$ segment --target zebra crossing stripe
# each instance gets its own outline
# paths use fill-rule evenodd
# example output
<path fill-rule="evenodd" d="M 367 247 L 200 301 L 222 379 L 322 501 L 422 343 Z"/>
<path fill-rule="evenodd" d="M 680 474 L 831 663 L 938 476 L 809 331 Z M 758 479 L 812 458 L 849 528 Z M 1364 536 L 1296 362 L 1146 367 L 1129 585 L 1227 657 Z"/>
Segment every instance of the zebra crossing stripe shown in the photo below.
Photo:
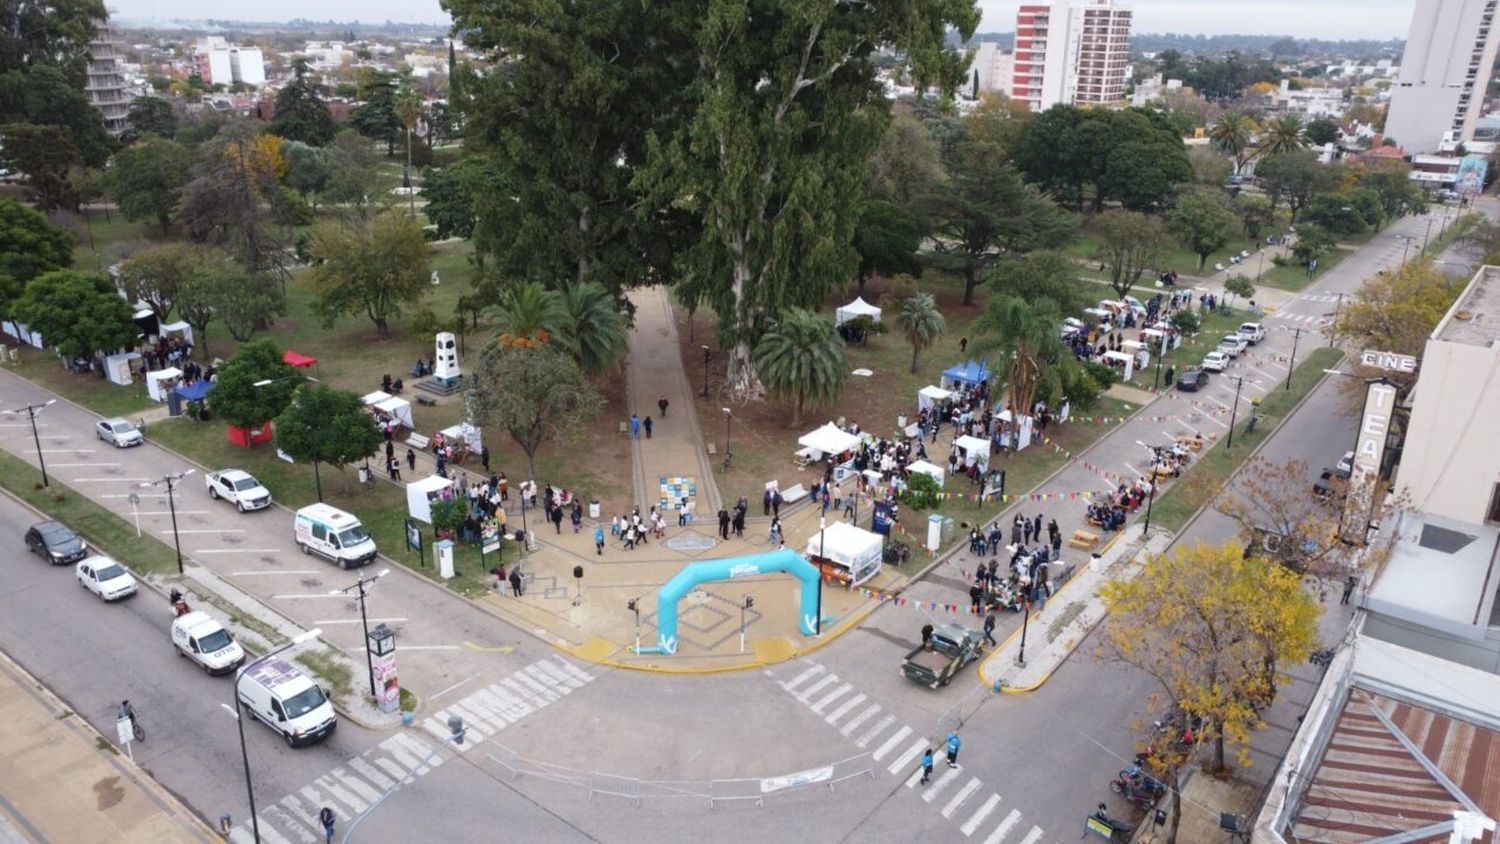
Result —
<path fill-rule="evenodd" d="M 900 771 L 918 757 L 929 745 L 927 737 L 920 736 L 917 741 L 898 757 L 888 769 L 890 773 L 899 775 Z"/>
<path fill-rule="evenodd" d="M 371 782 L 383 792 L 394 786 L 395 781 L 386 777 L 384 773 L 376 768 L 364 759 L 360 757 L 353 757 L 348 762 L 349 766 Z"/>
<path fill-rule="evenodd" d="M 556 663 L 549 660 L 544 660 L 535 664 L 540 671 L 553 677 L 561 688 L 565 689 L 565 693 L 583 687 L 587 681 L 569 674 L 561 668 Z"/>
<path fill-rule="evenodd" d="M 1012 809 L 1002 822 L 985 840 L 984 844 L 998 844 L 1020 820 L 1020 811 Z"/>
<path fill-rule="evenodd" d="M 278 805 L 274 804 L 269 806 L 261 813 L 259 826 L 263 829 L 272 825 L 294 836 L 305 844 L 317 844 L 318 836 L 295 820 L 293 816 L 289 815 Z"/>
<path fill-rule="evenodd" d="M 516 700 L 505 687 L 497 683 L 485 688 L 478 693 L 484 701 L 503 715 L 507 721 L 513 723 L 521 719 L 526 713 Z"/>
<path fill-rule="evenodd" d="M 538 709 L 542 708 L 558 699 L 560 695 L 547 686 L 541 684 L 523 669 L 511 675 L 517 682 L 526 685 L 531 691 L 531 695 Z"/>
<path fill-rule="evenodd" d="M 527 675 L 532 677 L 547 688 L 560 699 L 571 693 L 575 689 L 568 681 L 559 678 L 545 670 L 544 663 L 539 662 L 524 668 L 523 672 Z"/>
<path fill-rule="evenodd" d="M 293 844 L 290 840 L 279 833 L 270 823 L 266 813 L 262 812 L 258 815 L 259 821 L 260 838 L 263 844 Z M 246 827 L 237 827 L 231 832 L 230 839 L 238 844 L 254 844 L 254 837 L 252 831 Z"/>
<path fill-rule="evenodd" d="M 351 815 L 365 811 L 380 796 L 377 792 L 344 773 L 341 767 L 332 772 L 317 779 L 314 784 L 322 788 L 339 801 L 351 808 Z"/>
<path fill-rule="evenodd" d="M 468 699 L 460 701 L 454 701 L 449 707 L 452 712 L 462 718 L 467 727 L 474 727 L 486 736 L 494 735 L 495 729 L 491 724 L 488 717 L 483 716 L 471 706 L 467 705 Z"/>
<path fill-rule="evenodd" d="M 791 680 L 781 684 L 786 691 L 791 692 L 799 685 L 811 677 L 825 670 L 824 666 L 815 664 L 806 669 Z"/>
<path fill-rule="evenodd" d="M 923 793 L 922 798 L 925 802 L 933 802 L 938 795 L 952 782 L 960 776 L 960 770 L 956 768 L 947 768 L 929 787 L 927 791 Z"/>
<path fill-rule="evenodd" d="M 894 715 L 887 714 L 871 728 L 856 742 L 856 746 L 861 749 L 865 748 L 875 737 L 897 720 Z"/>
<path fill-rule="evenodd" d="M 411 753 L 420 759 L 425 757 L 432 753 L 433 748 L 427 745 L 408 733 L 398 732 L 386 741 L 402 745 Z M 440 766 L 445 761 L 440 754 L 433 754 L 431 760 L 427 763 L 433 768 Z"/>
<path fill-rule="evenodd" d="M 378 745 L 389 753 L 389 758 L 400 768 L 408 773 L 398 779 L 404 779 L 406 775 L 419 776 L 425 775 L 430 769 L 421 762 L 421 758 L 413 754 L 403 745 L 396 742 L 394 736 Z M 383 759 L 376 759 L 379 764 Z"/>
<path fill-rule="evenodd" d="M 585 684 L 595 679 L 594 676 L 586 672 L 574 664 L 565 660 L 560 657 L 555 657 L 551 664 L 558 666 L 567 673 L 576 678 Z"/>
<path fill-rule="evenodd" d="M 1038 826 L 1033 826 L 1027 836 L 1022 840 L 1021 844 L 1034 844 L 1043 836 L 1043 832 Z"/>
<path fill-rule="evenodd" d="M 835 724 L 845 715 L 854 708 L 867 699 L 865 694 L 860 693 L 843 703 L 825 718 L 825 722 L 831 725 Z"/>
<path fill-rule="evenodd" d="M 812 711 L 816 714 L 822 715 L 828 704 L 847 693 L 853 688 L 852 683 L 844 683 L 833 691 L 827 694 L 812 707 Z"/>
<path fill-rule="evenodd" d="M 920 781 L 923 771 L 922 767 L 919 765 L 906 780 L 905 785 L 908 788 L 914 788 Z"/>
<path fill-rule="evenodd" d="M 500 683 L 514 698 L 522 716 L 528 715 L 534 710 L 529 702 L 530 696 L 529 692 L 524 689 L 511 677 L 502 678 Z"/>
<path fill-rule="evenodd" d="M 960 831 L 966 837 L 972 836 L 974 832 L 993 811 L 1001 799 L 999 795 L 991 794 L 984 804 L 961 826 Z"/>
<path fill-rule="evenodd" d="M 830 674 L 822 678 L 797 695 L 797 700 L 805 704 L 812 696 L 822 689 L 838 681 L 838 675 L 834 674 Z"/>
<path fill-rule="evenodd" d="M 940 812 L 944 818 L 951 818 L 954 812 L 978 790 L 982 784 L 977 778 L 971 778 Z"/>
<path fill-rule="evenodd" d="M 288 794 L 275 804 L 289 817 L 315 830 L 321 826 L 316 819 L 317 808 L 308 808 L 296 794 Z"/>
<path fill-rule="evenodd" d="M 502 729 L 510 724 L 514 719 L 510 718 L 507 710 L 489 689 L 485 688 L 477 691 L 467 697 L 464 702 L 472 708 L 484 714 L 498 729 Z"/>
<path fill-rule="evenodd" d="M 914 731 L 910 727 L 904 725 L 872 754 L 872 760 L 878 762 L 880 761 L 903 740 Z"/>
<path fill-rule="evenodd" d="M 848 738 L 858 727 L 881 710 L 880 704 L 872 704 L 842 728 L 841 734 Z"/>

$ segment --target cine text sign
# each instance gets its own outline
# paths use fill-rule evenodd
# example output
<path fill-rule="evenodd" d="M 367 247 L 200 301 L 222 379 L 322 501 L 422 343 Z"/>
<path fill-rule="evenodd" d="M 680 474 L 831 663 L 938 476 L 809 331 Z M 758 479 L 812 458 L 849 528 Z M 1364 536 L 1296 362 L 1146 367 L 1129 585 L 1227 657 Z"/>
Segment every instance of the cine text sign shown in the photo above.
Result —
<path fill-rule="evenodd" d="M 1363 350 L 1360 355 L 1360 362 L 1362 366 L 1381 370 L 1410 374 L 1417 372 L 1418 362 L 1414 356 L 1375 350 Z"/>

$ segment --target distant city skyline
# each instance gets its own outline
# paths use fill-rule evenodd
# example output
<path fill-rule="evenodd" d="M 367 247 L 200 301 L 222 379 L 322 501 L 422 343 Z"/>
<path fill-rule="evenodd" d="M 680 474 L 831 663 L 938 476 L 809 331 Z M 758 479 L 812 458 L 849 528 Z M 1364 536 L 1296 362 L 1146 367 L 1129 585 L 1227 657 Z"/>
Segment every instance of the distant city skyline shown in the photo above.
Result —
<path fill-rule="evenodd" d="M 1331 40 L 1404 38 L 1416 0 L 1213 0 L 1124 0 L 1134 6 L 1136 33 L 1226 34 L 1282 34 Z M 275 22 L 296 19 L 381 22 L 447 23 L 450 19 L 437 0 L 261 0 L 253 5 L 208 0 L 110 0 L 115 17 L 136 22 L 215 18 Z M 983 16 L 979 32 L 1013 32 L 1018 0 L 978 0 Z"/>

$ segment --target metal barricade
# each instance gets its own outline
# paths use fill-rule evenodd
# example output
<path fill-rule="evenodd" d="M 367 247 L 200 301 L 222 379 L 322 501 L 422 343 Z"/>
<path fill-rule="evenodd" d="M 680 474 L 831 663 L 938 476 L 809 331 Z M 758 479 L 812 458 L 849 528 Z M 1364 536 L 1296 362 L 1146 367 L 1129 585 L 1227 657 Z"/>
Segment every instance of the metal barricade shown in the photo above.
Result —
<path fill-rule="evenodd" d="M 736 801 L 753 800 L 757 806 L 763 806 L 764 795 L 762 791 L 762 779 L 740 778 L 742 779 L 718 779 L 710 781 L 709 807 L 714 809 L 719 801 Z"/>
<path fill-rule="evenodd" d="M 636 778 L 596 772 L 590 772 L 588 776 L 588 796 L 591 801 L 596 793 L 621 797 L 633 801 L 638 808 L 641 803 L 641 782 Z"/>

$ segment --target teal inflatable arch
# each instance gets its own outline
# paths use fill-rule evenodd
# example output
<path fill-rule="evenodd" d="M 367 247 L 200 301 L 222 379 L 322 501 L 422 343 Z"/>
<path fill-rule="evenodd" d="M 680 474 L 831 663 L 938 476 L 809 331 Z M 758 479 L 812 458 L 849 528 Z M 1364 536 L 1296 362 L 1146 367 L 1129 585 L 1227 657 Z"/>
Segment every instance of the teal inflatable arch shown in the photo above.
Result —
<path fill-rule="evenodd" d="M 818 633 L 819 570 L 793 550 L 781 549 L 774 552 L 699 562 L 688 565 L 662 587 L 658 595 L 658 646 L 654 651 L 674 655 L 679 643 L 678 605 L 681 599 L 702 583 L 739 579 L 777 572 L 789 573 L 801 580 L 799 626 L 804 636 Z"/>

